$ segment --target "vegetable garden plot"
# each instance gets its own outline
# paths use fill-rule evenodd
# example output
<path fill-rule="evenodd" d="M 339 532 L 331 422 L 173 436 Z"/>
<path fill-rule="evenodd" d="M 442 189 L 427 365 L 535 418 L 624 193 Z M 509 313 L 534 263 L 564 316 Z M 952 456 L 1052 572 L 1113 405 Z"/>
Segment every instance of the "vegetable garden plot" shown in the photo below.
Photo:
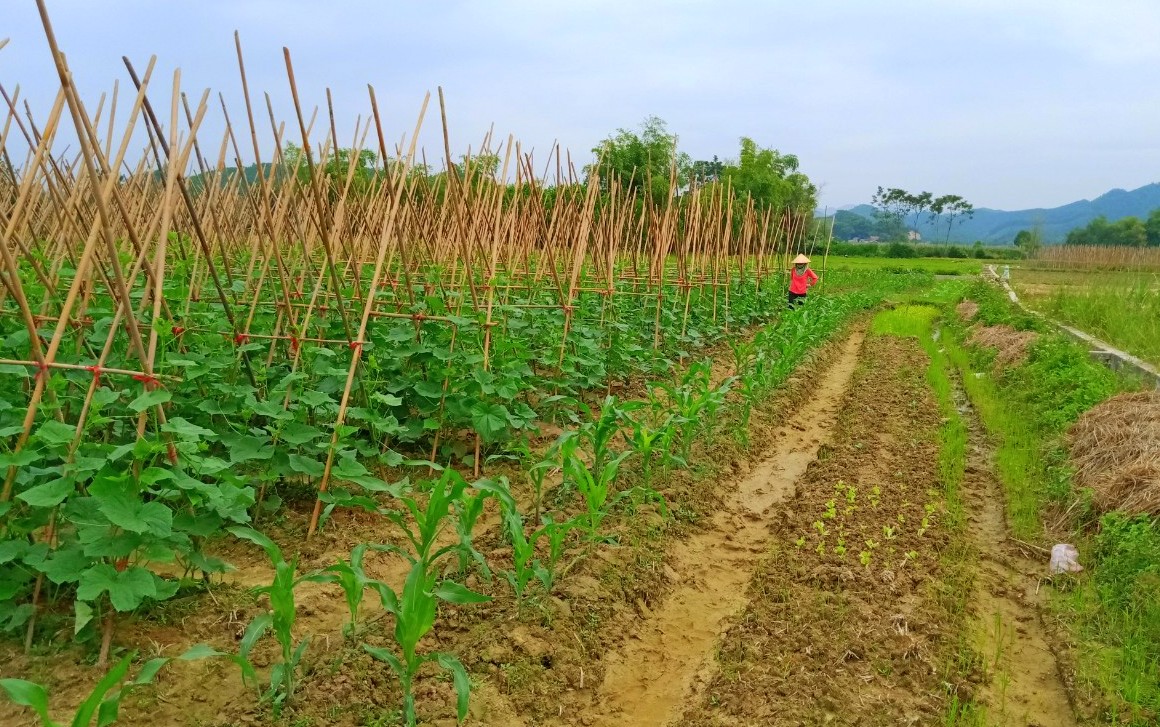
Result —
<path fill-rule="evenodd" d="M 705 427 L 696 420 L 725 395 L 695 373 L 653 400 L 654 414 L 628 417 L 606 393 L 661 378 L 705 347 L 778 315 L 785 256 L 804 248 L 807 210 L 759 210 L 720 185 L 698 190 L 659 204 L 590 175 L 583 186 L 557 150 L 553 184 L 535 177 L 533 159 L 510 139 L 494 154 L 492 138 L 440 175 L 417 169 L 415 139 L 426 111 L 425 100 L 408 147 L 387 148 L 372 89 L 369 114 L 349 149 L 338 149 L 337 130 L 315 135 L 301 111 L 286 55 L 302 146 L 283 145 L 285 128 L 272 125 L 278 144 L 268 153 L 259 147 L 246 91 L 255 173 L 228 173 L 227 160 L 244 169 L 234 128 L 228 124 L 216 166 L 206 162 L 198 135 L 209 97 L 190 106 L 175 75 L 168 103 L 157 105 L 152 61 L 141 74 L 128 65 L 136 96 L 127 121 L 88 114 L 67 77 L 64 58 L 50 42 L 63 80 L 58 102 L 41 125 L 16 113 L 18 99 L 3 93 L 8 109 L 1 137 L 0 421 L 4 483 L 0 495 L 0 626 L 31 647 L 61 630 L 100 641 L 99 663 L 119 647 L 117 621 L 226 570 L 215 539 L 227 531 L 267 552 L 275 575 L 264 591 L 272 609 L 247 623 L 235 654 L 196 650 L 189 657 L 223 657 L 236 664 L 262 700 L 278 709 L 294 700 L 306 641 L 294 630 L 297 585 L 323 580 L 341 587 L 351 614 L 348 633 L 358 633 L 361 599 L 369 589 L 394 619 L 398 652 L 370 651 L 395 671 L 406 692 L 420 665 L 449 668 L 462 695 L 466 688 L 456 659 L 418 649 L 439 602 L 468 604 L 486 597 L 461 585 L 474 563 L 488 570 L 470 538 L 488 498 L 497 502 L 519 561 L 509 581 L 518 598 L 537 582 L 547 591 L 566 539 L 598 544 L 606 515 L 615 502 L 656 500 L 647 475 L 637 491 L 614 484 L 626 453 L 609 446 L 622 437 L 644 456 L 644 472 L 675 467 Z M 354 549 L 326 573 L 308 572 L 257 529 L 295 506 L 305 492 L 313 504 L 305 531 L 312 535 L 340 510 L 371 513 L 397 525 L 405 545 L 379 543 L 409 564 L 404 584 L 386 583 L 367 572 L 368 549 Z M 738 359 L 768 367 L 748 380 L 747 400 L 775 387 L 828 326 L 874 298 L 846 300 L 815 323 L 809 308 Z M 534 474 L 557 468 L 585 511 L 563 523 L 542 520 L 538 495 L 530 514 L 501 477 L 484 477 L 488 458 L 520 455 Z M 546 421 L 577 429 L 554 447 L 546 469 L 524 442 Z M 82 146 L 76 158 L 54 157 L 58 137 L 70 119 Z M 268 631 L 279 645 L 268 674 L 251 660 Z M 136 162 L 129 153 L 143 132 L 150 144 Z M 364 165 L 371 128 L 379 146 Z M 440 534 L 453 528 L 458 536 L 449 547 Z"/>
<path fill-rule="evenodd" d="M 916 719 L 922 723 L 937 723 L 944 713 L 943 658 L 954 647 L 952 630 L 931 586 L 939 573 L 939 554 L 948 541 L 938 482 L 938 409 L 924 382 L 925 357 L 915 343 L 886 336 L 867 337 L 861 368 L 856 372 L 833 441 L 800 482 L 796 498 L 788 503 L 773 538 L 774 549 L 750 584 L 751 604 L 728 632 L 718 650 L 718 670 L 700 704 L 692 705 L 681 722 L 689 724 L 824 722 L 892 725 Z"/>

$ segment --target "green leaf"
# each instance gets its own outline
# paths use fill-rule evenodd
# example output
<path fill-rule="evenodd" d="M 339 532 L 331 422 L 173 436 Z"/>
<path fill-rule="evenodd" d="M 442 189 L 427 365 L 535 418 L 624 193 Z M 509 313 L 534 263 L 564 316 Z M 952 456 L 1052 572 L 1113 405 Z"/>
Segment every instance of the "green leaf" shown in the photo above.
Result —
<path fill-rule="evenodd" d="M 274 455 L 274 448 L 269 437 L 241 435 L 227 437 L 223 435 L 223 440 L 229 450 L 230 461 L 235 464 L 256 460 L 268 460 Z"/>
<path fill-rule="evenodd" d="M 192 661 L 207 658 L 226 655 L 223 653 L 206 644 L 198 644 L 191 647 L 176 658 L 183 661 Z"/>
<path fill-rule="evenodd" d="M 46 690 L 39 684 L 19 679 L 0 679 L 0 686 L 7 694 L 10 700 L 18 705 L 32 708 L 41 719 L 43 725 L 57 727 L 57 723 L 53 722 L 48 716 L 48 696 Z"/>
<path fill-rule="evenodd" d="M 483 603 L 491 601 L 491 597 L 473 591 L 460 584 L 450 581 L 442 581 L 434 592 L 435 596 L 450 603 L 459 605 L 460 604 Z"/>
<path fill-rule="evenodd" d="M 75 484 L 71 477 L 63 477 L 53 481 L 33 487 L 17 495 L 18 498 L 35 507 L 54 507 L 62 502 L 75 491 Z"/>
<path fill-rule="evenodd" d="M 64 445 L 70 443 L 74 437 L 76 433 L 75 427 L 56 420 L 47 420 L 37 431 L 35 435 L 37 439 L 51 445 Z"/>
<path fill-rule="evenodd" d="M 162 431 L 175 434 L 181 438 L 190 440 L 209 439 L 215 438 L 216 434 L 211 430 L 199 426 L 192 423 L 181 417 L 173 417 L 162 426 Z"/>
<path fill-rule="evenodd" d="M 321 477 L 325 470 L 325 466 L 323 462 L 296 454 L 293 454 L 289 456 L 289 466 L 293 470 L 311 477 Z"/>
<path fill-rule="evenodd" d="M 404 402 L 401 398 L 391 394 L 385 394 L 380 392 L 376 392 L 371 395 L 372 400 L 376 401 L 390 407 L 400 406 Z"/>
<path fill-rule="evenodd" d="M 6 453 L 0 454 L 0 468 L 7 468 L 12 466 L 21 467 L 31 464 L 37 461 L 41 458 L 41 454 L 35 450 L 26 447 L 18 452 Z M 23 431 L 23 427 L 15 427 L 16 431 L 11 434 L 17 434 Z M 0 436 L 12 436 L 1 433 Z"/>
<path fill-rule="evenodd" d="M 476 402 L 471 409 L 471 420 L 473 426 L 486 441 L 495 441 L 498 436 L 506 431 L 509 422 L 507 409 L 499 404 L 483 402 Z"/>
<path fill-rule="evenodd" d="M 136 678 L 132 681 L 132 685 L 146 685 L 152 683 L 160 669 L 170 660 L 167 658 L 154 658 L 145 663 L 142 667 Z"/>
<path fill-rule="evenodd" d="M 284 442 L 295 445 L 302 445 L 312 441 L 322 436 L 324 431 L 316 427 L 299 422 L 288 422 L 279 434 L 279 438 Z"/>
<path fill-rule="evenodd" d="M 367 644 L 363 645 L 364 650 L 374 658 L 387 663 L 395 673 L 399 676 L 406 674 L 406 670 L 397 656 L 387 649 L 379 647 L 374 647 Z"/>
<path fill-rule="evenodd" d="M 75 615 L 74 626 L 74 636 L 78 634 L 93 618 L 93 610 L 90 604 L 84 601 L 76 600 L 74 603 L 74 611 Z"/>
<path fill-rule="evenodd" d="M 460 723 L 464 722 L 468 711 L 471 686 L 467 672 L 460 661 L 453 655 L 434 651 L 429 657 L 434 659 L 439 665 L 452 674 L 454 686 L 457 697 L 457 716 Z"/>
<path fill-rule="evenodd" d="M 249 541 L 263 548 L 274 563 L 284 562 L 282 553 L 278 545 L 267 536 L 251 528 L 240 526 L 234 526 L 226 529 L 232 534 L 239 538 Z"/>
<path fill-rule="evenodd" d="M 83 573 L 92 563 L 91 559 L 84 554 L 83 549 L 74 545 L 56 550 L 48 560 L 40 566 L 39 570 L 54 583 L 58 585 L 78 581 Z"/>
<path fill-rule="evenodd" d="M 172 395 L 168 390 L 160 388 L 144 392 L 128 405 L 135 412 L 140 413 L 146 410 L 168 402 L 172 399 Z"/>
<path fill-rule="evenodd" d="M 157 597 L 157 590 L 153 575 L 150 571 L 138 566 L 132 566 L 119 573 L 113 566 L 103 563 L 89 569 L 81 576 L 77 591 L 77 598 L 88 601 L 94 601 L 106 590 L 115 609 L 122 612 L 136 609 L 146 597 Z"/>

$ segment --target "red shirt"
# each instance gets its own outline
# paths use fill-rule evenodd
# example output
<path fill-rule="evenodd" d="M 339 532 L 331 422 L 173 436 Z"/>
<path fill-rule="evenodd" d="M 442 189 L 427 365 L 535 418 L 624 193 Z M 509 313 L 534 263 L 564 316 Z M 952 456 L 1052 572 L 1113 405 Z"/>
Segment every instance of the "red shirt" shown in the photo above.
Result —
<path fill-rule="evenodd" d="M 807 294 L 807 289 L 819 280 L 818 275 L 811 269 L 807 267 L 804 273 L 799 275 L 795 267 L 790 270 L 791 280 L 789 292 L 802 295 Z"/>

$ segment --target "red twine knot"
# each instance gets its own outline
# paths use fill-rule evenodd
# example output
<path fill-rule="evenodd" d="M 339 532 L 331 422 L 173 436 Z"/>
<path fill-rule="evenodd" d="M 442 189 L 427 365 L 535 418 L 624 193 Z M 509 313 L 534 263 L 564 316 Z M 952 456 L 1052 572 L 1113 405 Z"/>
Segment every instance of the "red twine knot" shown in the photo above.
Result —
<path fill-rule="evenodd" d="M 234 337 L 234 343 L 237 345 L 243 345 L 249 339 L 249 335 L 245 333 L 237 333 Z"/>
<path fill-rule="evenodd" d="M 186 330 L 184 327 L 174 325 L 171 329 L 173 335 L 180 338 Z"/>
<path fill-rule="evenodd" d="M 294 336 L 290 336 L 290 347 L 292 352 L 297 352 L 300 344 L 298 337 Z"/>
<path fill-rule="evenodd" d="M 350 341 L 348 345 L 349 345 L 350 349 L 354 351 L 361 351 L 364 342 L 358 341 Z"/>
<path fill-rule="evenodd" d="M 48 372 L 49 366 L 47 362 L 38 362 L 34 364 L 37 370 L 36 378 L 41 378 Z"/>
<path fill-rule="evenodd" d="M 157 377 L 151 374 L 133 374 L 132 377 L 135 381 L 141 382 L 147 390 L 152 390 L 161 386 L 160 382 Z"/>
<path fill-rule="evenodd" d="M 414 321 L 418 322 L 422 322 L 427 316 L 422 313 L 415 313 L 411 316 Z"/>
<path fill-rule="evenodd" d="M 102 373 L 103 369 L 98 365 L 93 365 L 91 366 L 86 366 L 85 369 L 93 374 L 95 383 L 98 387 L 100 384 L 100 380 Z"/>

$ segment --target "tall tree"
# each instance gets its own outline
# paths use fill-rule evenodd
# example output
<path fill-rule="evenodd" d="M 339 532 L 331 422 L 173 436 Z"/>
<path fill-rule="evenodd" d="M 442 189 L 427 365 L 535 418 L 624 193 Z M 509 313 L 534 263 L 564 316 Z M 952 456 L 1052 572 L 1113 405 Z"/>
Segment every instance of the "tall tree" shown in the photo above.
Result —
<path fill-rule="evenodd" d="M 797 212 L 807 211 L 812 213 L 816 205 L 817 188 L 804 173 L 799 172 L 799 159 L 794 155 L 781 153 L 775 149 L 761 147 L 748 137 L 741 137 L 740 150 L 737 163 L 725 165 L 720 175 L 721 180 L 730 184 L 740 200 L 751 198 L 759 209 L 772 208 Z"/>
<path fill-rule="evenodd" d="M 933 226 L 937 229 L 938 221 L 945 216 L 947 220 L 947 231 L 945 241 L 949 243 L 951 232 L 955 224 L 973 216 L 974 210 L 973 204 L 969 202 L 959 195 L 947 194 L 933 199 L 930 203 L 930 218 Z"/>
<path fill-rule="evenodd" d="M 678 151 L 676 134 L 669 133 L 666 122 L 655 116 L 650 116 L 643 121 L 638 131 L 619 129 L 592 150 L 597 160 L 585 168 L 586 177 L 591 177 L 593 171 L 598 172 L 601 191 L 608 193 L 611 181 L 615 179 L 623 189 L 646 194 L 657 204 L 663 204 L 671 191 L 670 178 L 675 168 L 679 188 L 687 183 L 691 161 L 688 155 Z"/>

